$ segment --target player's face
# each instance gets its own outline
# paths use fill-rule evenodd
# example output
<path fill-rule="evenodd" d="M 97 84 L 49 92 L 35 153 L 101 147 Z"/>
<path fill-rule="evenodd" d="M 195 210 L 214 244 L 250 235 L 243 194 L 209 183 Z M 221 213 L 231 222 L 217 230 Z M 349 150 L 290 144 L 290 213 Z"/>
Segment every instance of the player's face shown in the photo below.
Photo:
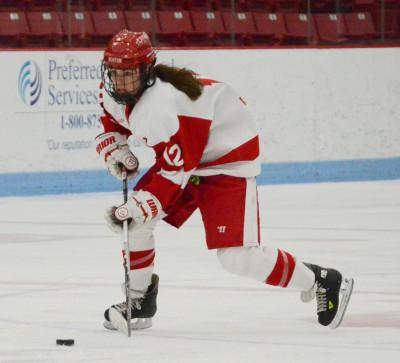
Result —
<path fill-rule="evenodd" d="M 140 87 L 140 71 L 138 67 L 133 69 L 122 70 L 120 69 L 111 69 L 109 73 L 110 78 L 115 87 L 115 91 L 121 94 L 135 94 Z"/>

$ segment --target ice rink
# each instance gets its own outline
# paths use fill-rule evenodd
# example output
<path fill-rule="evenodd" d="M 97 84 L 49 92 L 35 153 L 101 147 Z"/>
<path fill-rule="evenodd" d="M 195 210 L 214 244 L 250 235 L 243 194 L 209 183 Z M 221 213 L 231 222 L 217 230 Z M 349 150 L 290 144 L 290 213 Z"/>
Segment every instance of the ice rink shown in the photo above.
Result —
<path fill-rule="evenodd" d="M 159 308 L 151 329 L 135 332 L 130 339 L 120 333 L 107 331 L 102 326 L 104 309 L 123 299 L 120 287 L 123 277 L 119 238 L 109 231 L 103 220 L 103 210 L 111 204 L 119 204 L 122 193 L 104 193 L 56 196 L 0 198 L 0 362 L 183 362 L 188 363 L 299 362 L 371 362 L 400 363 L 400 181 L 380 182 L 338 183 L 265 186 L 259 188 L 263 244 L 273 244 L 295 254 L 298 259 L 338 268 L 345 274 L 355 278 L 355 290 L 342 326 L 333 331 L 316 324 L 316 304 L 301 304 L 298 292 L 271 287 L 236 277 L 221 270 L 214 251 L 207 251 L 200 217 L 196 213 L 180 231 L 161 222 L 156 231 L 157 249 L 155 272 L 160 275 Z M 56 338 L 74 338 L 74 347 L 55 346 Z"/>

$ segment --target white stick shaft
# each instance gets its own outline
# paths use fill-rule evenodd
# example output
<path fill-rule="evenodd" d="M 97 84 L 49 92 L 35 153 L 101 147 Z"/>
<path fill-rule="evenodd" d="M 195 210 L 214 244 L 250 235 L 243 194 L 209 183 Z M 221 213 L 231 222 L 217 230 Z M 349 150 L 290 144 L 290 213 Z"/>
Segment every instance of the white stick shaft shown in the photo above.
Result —
<path fill-rule="evenodd" d="M 128 222 L 126 219 L 123 223 L 123 248 L 125 253 L 124 256 L 124 261 L 125 283 L 126 302 L 127 308 L 127 327 L 128 337 L 132 336 L 131 335 L 131 305 L 132 307 L 130 292 L 130 286 L 131 288 L 130 279 L 130 271 L 131 267 L 130 254 L 129 235 L 128 228 Z M 127 174 L 125 169 L 122 173 L 123 185 L 123 199 L 126 204 L 128 196 L 128 191 Z"/>

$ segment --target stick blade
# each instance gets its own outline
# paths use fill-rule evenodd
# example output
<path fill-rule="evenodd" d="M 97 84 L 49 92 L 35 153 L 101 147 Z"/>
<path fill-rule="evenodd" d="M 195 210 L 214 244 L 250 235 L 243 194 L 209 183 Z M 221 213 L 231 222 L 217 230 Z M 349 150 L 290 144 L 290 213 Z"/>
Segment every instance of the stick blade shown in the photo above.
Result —
<path fill-rule="evenodd" d="M 111 325 L 117 330 L 121 332 L 129 337 L 131 336 L 131 325 L 125 318 L 122 314 L 121 312 L 116 309 L 112 308 L 110 308 L 109 315 Z"/>

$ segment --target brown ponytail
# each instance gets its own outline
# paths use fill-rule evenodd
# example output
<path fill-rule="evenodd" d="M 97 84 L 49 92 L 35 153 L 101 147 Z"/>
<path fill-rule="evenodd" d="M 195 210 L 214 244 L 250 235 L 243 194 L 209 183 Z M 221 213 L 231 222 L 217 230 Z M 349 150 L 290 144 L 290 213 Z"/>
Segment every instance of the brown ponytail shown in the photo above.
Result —
<path fill-rule="evenodd" d="M 159 64 L 154 66 L 153 72 L 156 77 L 163 81 L 171 84 L 177 89 L 183 92 L 193 101 L 199 98 L 202 93 L 203 86 L 200 82 L 195 76 L 194 72 L 190 70 L 184 68 L 180 68 Z"/>

